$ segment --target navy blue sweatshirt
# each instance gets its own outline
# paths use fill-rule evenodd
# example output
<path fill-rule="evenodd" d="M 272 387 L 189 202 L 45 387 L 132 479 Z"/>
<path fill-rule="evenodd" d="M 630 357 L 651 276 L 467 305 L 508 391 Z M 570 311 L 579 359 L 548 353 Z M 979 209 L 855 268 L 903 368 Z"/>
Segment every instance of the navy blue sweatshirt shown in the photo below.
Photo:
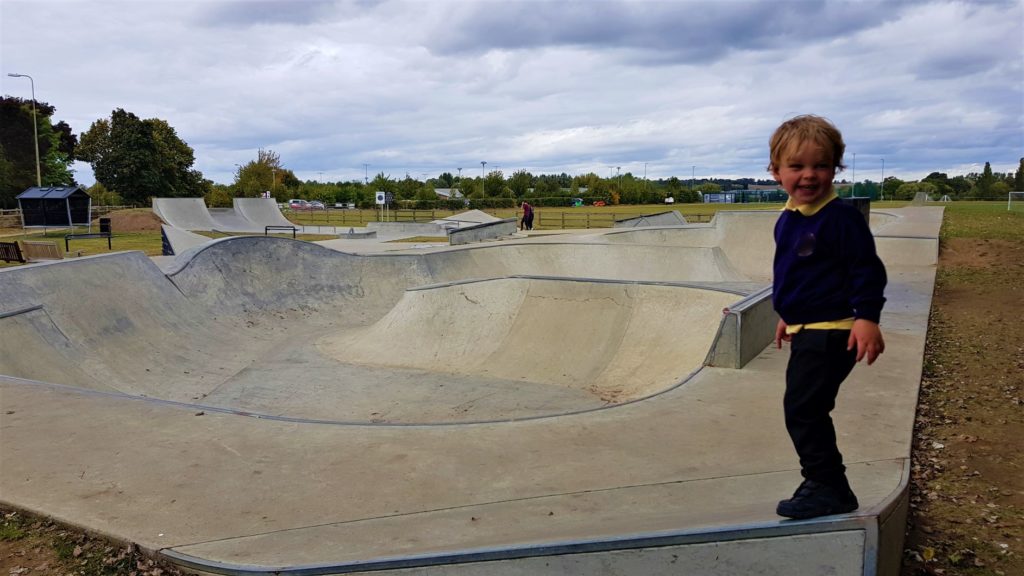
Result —
<path fill-rule="evenodd" d="M 788 325 L 837 321 L 853 317 L 878 322 L 885 300 L 883 294 L 887 281 L 886 271 L 876 252 L 872 234 L 861 212 L 836 198 L 808 217 L 796 210 L 784 210 L 775 227 L 776 250 L 774 259 L 773 302 L 775 309 Z"/>

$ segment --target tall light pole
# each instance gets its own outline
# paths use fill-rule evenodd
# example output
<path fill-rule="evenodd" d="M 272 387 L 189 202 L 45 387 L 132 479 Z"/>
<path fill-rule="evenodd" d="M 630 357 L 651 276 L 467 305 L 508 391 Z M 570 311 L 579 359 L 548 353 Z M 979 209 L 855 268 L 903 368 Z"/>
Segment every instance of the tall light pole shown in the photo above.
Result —
<path fill-rule="evenodd" d="M 620 166 L 616 166 L 616 173 L 618 181 L 618 186 L 619 192 L 621 195 L 621 174 L 620 172 L 621 168 Z"/>
<path fill-rule="evenodd" d="M 41 187 L 41 174 L 38 137 L 36 115 L 36 99 L 34 93 L 34 80 L 29 74 L 8 73 L 8 76 L 15 77 L 28 78 L 30 81 L 32 96 L 33 130 L 35 145 L 36 171 L 37 173 L 37 187 Z"/>
<path fill-rule="evenodd" d="M 484 169 L 485 165 L 486 167 L 487 162 L 485 161 L 481 161 L 481 172 L 482 176 L 481 183 L 481 191 L 483 195 L 485 192 L 485 185 L 484 178 L 485 180 Z"/>
<path fill-rule="evenodd" d="M 882 173 L 880 187 L 880 201 L 884 201 L 884 174 L 885 162 L 884 158 L 881 159 L 882 169 Z"/>
<path fill-rule="evenodd" d="M 695 166 L 692 166 L 691 175 L 691 181 L 690 190 L 692 194 L 695 178 Z"/>
<path fill-rule="evenodd" d="M 368 165 L 369 164 L 365 163 L 363 164 L 364 168 L 364 184 L 368 184 Z"/>
<path fill-rule="evenodd" d="M 852 178 L 853 182 L 850 195 L 851 197 L 855 196 L 856 176 L 856 152 L 853 153 L 852 174 Z"/>

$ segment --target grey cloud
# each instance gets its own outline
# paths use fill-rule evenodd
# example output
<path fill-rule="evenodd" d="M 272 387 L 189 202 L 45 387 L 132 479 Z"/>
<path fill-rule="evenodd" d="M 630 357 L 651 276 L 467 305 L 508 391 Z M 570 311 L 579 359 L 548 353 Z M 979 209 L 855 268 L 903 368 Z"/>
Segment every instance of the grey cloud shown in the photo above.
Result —
<path fill-rule="evenodd" d="M 354 17 L 382 2 L 376 0 L 257 0 L 255 1 L 233 1 L 219 2 L 208 6 L 197 15 L 197 22 L 205 26 L 230 28 L 262 24 L 279 24 L 308 25 L 316 23 L 325 17 L 338 18 Z"/>
<path fill-rule="evenodd" d="M 584 2 L 489 2 L 467 5 L 445 33 L 432 35 L 426 44 L 437 53 L 450 56 L 479 53 L 494 49 L 525 50 L 553 46 L 608 47 L 646 52 L 645 56 L 632 57 L 633 62 L 655 64 L 712 62 L 732 51 L 781 48 L 856 32 L 894 18 L 913 3 L 903 2 L 896 6 L 878 1 L 850 3 L 829 2 L 825 0 L 771 2 L 739 1 L 630 2 L 612 1 Z"/>

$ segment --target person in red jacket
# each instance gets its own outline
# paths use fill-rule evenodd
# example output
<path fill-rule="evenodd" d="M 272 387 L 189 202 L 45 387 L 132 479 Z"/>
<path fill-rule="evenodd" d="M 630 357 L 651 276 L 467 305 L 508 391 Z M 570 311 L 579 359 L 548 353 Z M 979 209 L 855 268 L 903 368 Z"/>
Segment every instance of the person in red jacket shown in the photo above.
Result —
<path fill-rule="evenodd" d="M 523 213 L 520 224 L 520 230 L 533 230 L 534 211 L 532 206 L 524 200 L 521 205 Z"/>

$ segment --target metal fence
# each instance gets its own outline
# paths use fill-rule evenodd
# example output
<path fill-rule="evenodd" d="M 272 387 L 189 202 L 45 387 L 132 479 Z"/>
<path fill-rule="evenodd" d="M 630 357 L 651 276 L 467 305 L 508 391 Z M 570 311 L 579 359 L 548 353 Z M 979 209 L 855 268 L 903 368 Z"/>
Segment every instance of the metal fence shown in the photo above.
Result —
<path fill-rule="evenodd" d="M 563 211 L 535 210 L 534 229 L 574 229 L 611 228 L 617 220 L 639 217 L 640 213 L 598 213 L 578 211 L 567 212 Z M 307 225 L 342 226 L 363 226 L 367 223 L 384 220 L 384 213 L 378 210 L 350 209 L 335 209 L 329 208 L 324 210 L 298 211 L 284 210 L 286 217 L 300 224 Z M 422 223 L 448 218 L 458 213 L 445 210 L 430 210 L 399 209 L 387 211 L 387 221 L 395 222 Z M 484 210 L 496 218 L 514 218 L 518 221 L 522 215 L 519 210 Z M 684 215 L 687 222 L 693 223 L 710 222 L 712 214 Z"/>

